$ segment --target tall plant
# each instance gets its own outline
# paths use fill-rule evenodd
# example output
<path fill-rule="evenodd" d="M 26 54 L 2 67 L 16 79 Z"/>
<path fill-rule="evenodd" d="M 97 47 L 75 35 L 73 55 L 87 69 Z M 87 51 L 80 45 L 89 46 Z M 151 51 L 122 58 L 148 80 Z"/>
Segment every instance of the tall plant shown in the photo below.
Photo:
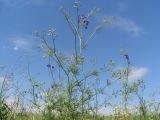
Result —
<path fill-rule="evenodd" d="M 60 8 L 60 9 L 66 20 L 73 34 L 74 43 L 74 53 L 71 55 L 66 55 L 59 51 L 56 45 L 57 32 L 56 29 L 50 29 L 46 32 L 42 34 L 41 34 L 37 32 L 36 35 L 40 38 L 41 42 L 39 46 L 39 47 L 45 55 L 48 60 L 48 62 L 47 67 L 52 78 L 53 82 L 48 92 L 51 92 L 49 103 L 47 108 L 51 113 L 51 111 L 55 113 L 54 119 L 58 115 L 60 116 L 58 117 L 63 117 L 68 120 L 81 119 L 88 116 L 91 112 L 96 110 L 96 116 L 97 114 L 98 107 L 97 100 L 97 96 L 99 93 L 97 87 L 95 89 L 89 84 L 91 79 L 93 79 L 97 77 L 98 73 L 96 69 L 92 70 L 87 69 L 89 70 L 83 69 L 86 64 L 86 58 L 83 54 L 84 49 L 85 49 L 88 44 L 88 43 L 95 35 L 95 34 L 105 26 L 111 23 L 111 18 L 106 18 L 103 22 L 96 26 L 94 30 L 92 31 L 88 37 L 83 36 L 85 31 L 86 31 L 89 26 L 90 22 L 90 18 L 99 11 L 99 8 L 95 8 L 91 10 L 88 14 L 84 15 L 81 15 L 80 11 L 81 5 L 79 0 L 78 0 L 74 2 L 74 6 L 76 10 L 76 21 L 74 22 L 71 16 L 67 10 L 63 7 Z M 93 106 L 92 102 L 95 98 L 96 100 L 96 108 L 94 107 Z M 58 78 L 54 78 L 54 73 L 60 74 Z"/>

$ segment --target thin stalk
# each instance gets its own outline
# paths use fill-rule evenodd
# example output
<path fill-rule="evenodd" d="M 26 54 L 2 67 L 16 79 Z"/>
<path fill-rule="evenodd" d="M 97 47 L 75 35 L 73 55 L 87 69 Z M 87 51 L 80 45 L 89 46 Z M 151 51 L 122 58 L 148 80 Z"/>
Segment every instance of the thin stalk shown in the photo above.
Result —
<path fill-rule="evenodd" d="M 128 85 L 129 71 L 130 65 L 131 64 L 127 63 L 127 69 L 126 78 L 126 82 L 124 84 L 124 101 L 125 101 L 124 105 L 125 113 L 127 111 L 128 97 Z"/>
<path fill-rule="evenodd" d="M 77 32 L 76 34 L 76 31 L 74 35 L 75 37 L 75 46 L 74 44 L 75 48 L 75 52 L 76 58 L 76 63 L 78 63 L 77 56 L 78 56 L 77 47 L 77 34 L 78 33 L 79 29 L 79 21 L 78 23 L 79 19 L 78 21 L 79 17 L 79 8 L 77 6 L 77 12 L 76 10 L 77 14 Z"/>
<path fill-rule="evenodd" d="M 3 80 L 1 89 L 0 94 L 0 102 L 2 99 L 3 95 L 3 91 L 6 80 L 7 76 L 7 74 L 6 74 Z"/>
<path fill-rule="evenodd" d="M 54 59 L 52 60 L 56 60 L 53 58 L 55 57 L 57 62 L 58 62 L 59 67 L 61 68 L 67 77 L 68 87 L 69 101 L 69 105 L 71 102 L 71 96 L 72 92 L 71 89 L 71 85 L 70 81 L 69 74 L 65 68 L 64 67 L 56 53 L 55 39 L 52 35 L 52 41 L 54 48 L 54 55 L 53 53 L 54 57 L 53 56 L 50 57 Z M 43 38 L 43 41 L 48 49 L 52 49 L 51 48 L 48 44 L 44 38 L 44 34 L 42 40 Z"/>

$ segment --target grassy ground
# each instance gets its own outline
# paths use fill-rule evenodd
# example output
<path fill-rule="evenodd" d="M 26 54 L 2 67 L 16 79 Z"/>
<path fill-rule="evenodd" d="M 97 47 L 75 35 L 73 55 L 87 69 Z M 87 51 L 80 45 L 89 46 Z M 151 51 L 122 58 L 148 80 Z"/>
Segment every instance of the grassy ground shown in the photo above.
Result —
<path fill-rule="evenodd" d="M 104 116 L 106 117 L 102 117 L 92 118 L 94 117 L 81 119 L 80 120 L 160 120 L 158 118 L 150 116 L 147 116 L 146 119 L 142 118 L 144 117 L 138 116 L 130 116 L 127 118 L 123 116 L 119 117 L 111 116 Z M 48 119 L 44 118 L 43 117 L 42 115 L 38 115 L 32 116 L 33 115 L 25 116 L 20 116 L 20 115 L 16 117 L 16 120 L 69 120 L 67 119 L 56 119 L 52 118 Z"/>

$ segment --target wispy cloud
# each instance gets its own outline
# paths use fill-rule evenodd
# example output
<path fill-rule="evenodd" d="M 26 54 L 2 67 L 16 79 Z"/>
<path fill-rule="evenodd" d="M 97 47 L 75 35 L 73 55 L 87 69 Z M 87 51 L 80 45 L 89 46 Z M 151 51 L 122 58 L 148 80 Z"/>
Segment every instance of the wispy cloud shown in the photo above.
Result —
<path fill-rule="evenodd" d="M 50 0 L 28 0 L 28 4 L 29 4 L 42 5 L 49 1 Z"/>
<path fill-rule="evenodd" d="M 4 65 L 0 64 L 0 70 L 1 70 L 5 69 L 6 65 Z"/>
<path fill-rule="evenodd" d="M 13 36 L 15 37 L 11 37 L 10 40 L 11 43 L 13 47 L 13 50 L 17 51 L 20 50 L 30 51 L 32 48 L 32 37 L 28 36 Z"/>
<path fill-rule="evenodd" d="M 8 78 L 0 77 L 0 84 L 4 82 L 6 83 L 4 84 L 10 84 L 14 81 L 13 80 Z"/>
<path fill-rule="evenodd" d="M 116 9 L 121 12 L 124 12 L 128 10 L 128 5 L 123 1 L 117 1 L 116 4 L 114 0 L 113 4 L 115 4 Z"/>
<path fill-rule="evenodd" d="M 6 6 L 13 7 L 19 5 L 27 5 L 31 4 L 38 5 L 42 5 L 48 1 L 49 0 L 0 0 L 0 4 Z"/>
<path fill-rule="evenodd" d="M 141 79 L 145 76 L 148 71 L 148 69 L 144 67 L 132 67 L 129 75 L 129 79 L 130 81 L 134 81 L 140 79 Z"/>
<path fill-rule="evenodd" d="M 112 19 L 112 23 L 110 25 L 111 28 L 114 29 L 121 31 L 119 32 L 124 32 L 132 36 L 138 36 L 144 33 L 145 33 L 144 29 L 135 22 L 134 20 L 127 18 L 119 16 L 109 16 L 104 13 L 99 13 L 99 15 L 98 13 L 96 17 L 95 15 L 95 19 L 99 22 L 101 22 L 102 19 L 105 19 L 111 17 Z"/>
<path fill-rule="evenodd" d="M 134 67 L 130 67 L 130 70 L 128 78 L 129 82 L 130 83 L 135 82 L 135 81 L 143 79 L 147 74 L 149 71 L 149 69 L 145 67 L 138 67 L 132 66 Z M 116 69 L 122 71 L 123 71 L 127 68 L 126 67 L 119 65 L 121 66 L 117 66 Z M 125 78 L 124 78 L 121 80 L 125 80 Z M 122 75 L 124 75 L 123 73 Z"/>
<path fill-rule="evenodd" d="M 129 34 L 134 36 L 138 36 L 143 33 L 144 33 L 144 29 L 136 24 L 133 20 L 121 17 L 115 17 L 115 19 L 113 21 L 112 26 L 111 24 L 112 27 L 120 30 L 121 31 L 123 31 L 129 33 Z"/>

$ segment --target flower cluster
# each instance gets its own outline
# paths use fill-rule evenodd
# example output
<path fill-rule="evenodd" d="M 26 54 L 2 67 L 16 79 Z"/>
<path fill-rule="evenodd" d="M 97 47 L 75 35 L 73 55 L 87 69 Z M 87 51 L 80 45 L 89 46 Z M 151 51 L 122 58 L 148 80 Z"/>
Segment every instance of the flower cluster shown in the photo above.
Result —
<path fill-rule="evenodd" d="M 47 64 L 47 67 L 50 68 L 54 69 L 54 66 L 50 65 L 52 64 Z"/>
<path fill-rule="evenodd" d="M 79 16 L 78 19 L 78 24 L 82 26 L 86 29 L 88 28 L 89 20 L 87 16 Z"/>
<path fill-rule="evenodd" d="M 127 61 L 128 64 L 130 64 L 130 61 L 129 56 L 130 55 L 126 54 L 124 56 Z"/>
<path fill-rule="evenodd" d="M 50 28 L 47 32 L 46 34 L 49 36 L 54 36 L 55 38 L 57 34 L 56 33 L 56 29 L 54 29 Z"/>

